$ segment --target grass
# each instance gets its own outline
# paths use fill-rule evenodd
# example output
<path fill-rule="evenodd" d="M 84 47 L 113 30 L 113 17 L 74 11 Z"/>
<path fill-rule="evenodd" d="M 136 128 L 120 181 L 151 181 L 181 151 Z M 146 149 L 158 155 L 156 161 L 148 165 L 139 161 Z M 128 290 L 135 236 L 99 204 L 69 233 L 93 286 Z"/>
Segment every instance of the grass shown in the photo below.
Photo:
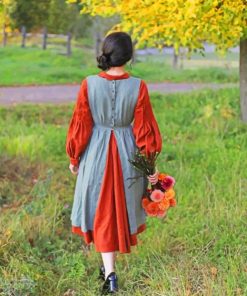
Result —
<path fill-rule="evenodd" d="M 0 48 L 0 65 L 1 69 L 0 76 L 0 86 L 22 85 L 53 84 L 80 83 L 83 78 L 90 74 L 97 73 L 101 70 L 96 67 L 95 55 L 93 50 L 88 48 L 73 48 L 73 54 L 69 58 L 64 55 L 58 47 L 50 46 L 48 50 L 44 51 L 37 47 L 31 46 L 24 49 L 13 45 L 4 48 Z M 126 70 L 135 76 L 144 78 L 147 82 L 160 82 L 164 81 L 183 82 L 217 82 L 221 83 L 234 82 L 238 82 L 238 69 L 227 65 L 221 65 L 215 64 L 211 67 L 207 69 L 208 60 L 206 59 L 202 67 L 202 60 L 197 57 L 189 61 L 185 61 L 185 69 L 173 69 L 171 66 L 171 61 L 170 57 L 157 55 L 158 56 L 137 56 L 137 61 L 133 65 L 132 70 L 128 64 Z M 209 56 L 211 65 L 213 61 L 211 56 Z"/>
<path fill-rule="evenodd" d="M 158 167 L 160 171 L 168 172 L 176 178 L 177 207 L 171 209 L 166 220 L 158 220 L 151 218 L 147 220 L 147 230 L 138 236 L 138 246 L 133 248 L 131 254 L 117 254 L 117 272 L 119 276 L 121 290 L 119 295 L 167 295 L 171 296 L 200 295 L 246 295 L 247 257 L 246 209 L 247 175 L 247 126 L 239 120 L 239 91 L 235 89 L 223 89 L 216 92 L 207 90 L 190 94 L 152 95 L 152 103 L 163 137 L 163 149 L 159 159 Z M 0 153 L 1 157 L 0 176 L 0 230 L 0 295 L 96 295 L 101 283 L 97 279 L 97 268 L 101 261 L 100 254 L 96 253 L 93 246 L 86 246 L 78 236 L 71 234 L 69 218 L 73 199 L 75 177 L 68 171 L 68 161 L 65 151 L 65 138 L 73 104 L 66 104 L 58 106 L 44 105 L 18 105 L 14 108 L 0 108 Z"/>

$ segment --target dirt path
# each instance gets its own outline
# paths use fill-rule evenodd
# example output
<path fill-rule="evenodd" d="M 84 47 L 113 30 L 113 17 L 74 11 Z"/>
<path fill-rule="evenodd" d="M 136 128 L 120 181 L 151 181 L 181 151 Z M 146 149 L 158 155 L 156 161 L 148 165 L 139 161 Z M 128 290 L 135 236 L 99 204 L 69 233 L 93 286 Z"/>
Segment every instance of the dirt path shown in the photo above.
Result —
<path fill-rule="evenodd" d="M 68 102 L 75 101 L 80 85 L 56 85 L 34 86 L 28 86 L 6 87 L 0 87 L 0 105 L 13 105 L 21 103 L 51 103 L 55 104 Z M 150 92 L 159 92 L 165 94 L 169 93 L 184 92 L 192 91 L 201 89 L 206 88 L 216 89 L 237 86 L 237 84 L 227 83 L 228 84 L 205 83 L 179 83 L 164 82 L 160 83 L 148 83 L 148 87 Z"/>

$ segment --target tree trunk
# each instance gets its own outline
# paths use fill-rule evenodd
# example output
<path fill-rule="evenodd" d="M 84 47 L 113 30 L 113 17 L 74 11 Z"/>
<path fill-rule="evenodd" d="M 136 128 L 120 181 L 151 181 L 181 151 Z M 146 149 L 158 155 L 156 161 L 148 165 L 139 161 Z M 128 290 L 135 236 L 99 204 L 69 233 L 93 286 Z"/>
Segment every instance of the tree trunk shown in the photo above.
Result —
<path fill-rule="evenodd" d="M 47 29 L 48 28 L 44 27 L 43 32 L 43 39 L 42 46 L 43 50 L 46 50 L 47 46 L 47 40 L 48 34 L 47 33 Z"/>
<path fill-rule="evenodd" d="M 100 17 L 98 16 L 97 15 L 94 19 L 93 28 L 94 28 L 94 32 L 95 48 L 95 55 L 97 56 L 101 54 L 102 32 L 101 33 L 102 27 L 103 25 Z"/>
<path fill-rule="evenodd" d="M 24 48 L 26 43 L 26 27 L 24 26 L 22 26 L 21 30 L 22 38 L 21 47 Z"/>
<path fill-rule="evenodd" d="M 66 44 L 67 52 L 67 56 L 71 56 L 71 42 L 72 36 L 71 32 L 68 32 L 67 35 L 67 46 Z"/>
<path fill-rule="evenodd" d="M 242 39 L 244 40 L 240 40 L 240 62 L 239 66 L 240 86 L 240 93 L 241 111 L 241 119 L 245 122 L 247 122 L 247 39 Z"/>
<path fill-rule="evenodd" d="M 99 31 L 97 30 L 95 33 L 95 52 L 96 56 L 100 55 L 101 51 L 101 35 Z"/>
<path fill-rule="evenodd" d="M 178 60 L 179 56 L 178 55 L 175 51 L 175 47 L 174 49 L 173 58 L 173 68 L 176 69 L 178 68 Z"/>
<path fill-rule="evenodd" d="M 136 46 L 137 40 L 133 40 L 133 53 L 132 57 L 131 64 L 134 63 L 132 64 L 136 63 L 136 57 L 137 59 L 136 55 L 136 51 L 135 46 Z"/>
<path fill-rule="evenodd" d="M 3 28 L 3 41 L 2 39 L 3 46 L 4 48 L 7 44 L 7 37 L 6 26 L 4 23 Z"/>

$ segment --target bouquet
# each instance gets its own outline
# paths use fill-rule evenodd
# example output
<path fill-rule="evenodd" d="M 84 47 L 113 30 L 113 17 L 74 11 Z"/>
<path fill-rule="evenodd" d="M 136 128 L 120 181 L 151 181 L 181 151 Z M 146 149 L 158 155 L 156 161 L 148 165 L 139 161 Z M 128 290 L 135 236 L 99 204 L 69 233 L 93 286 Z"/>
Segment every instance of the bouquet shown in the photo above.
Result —
<path fill-rule="evenodd" d="M 142 206 L 148 216 L 156 217 L 161 218 L 165 217 L 168 209 L 172 207 L 176 206 L 175 192 L 174 189 L 175 179 L 168 174 L 159 172 L 156 167 L 156 161 L 158 156 L 160 152 L 152 152 L 147 156 L 141 152 L 139 148 L 138 148 L 132 160 L 129 159 L 129 162 L 137 169 L 143 173 L 147 176 L 155 174 L 155 172 L 158 173 L 158 180 L 156 184 L 151 184 L 151 188 L 147 188 L 145 193 L 142 199 Z"/>

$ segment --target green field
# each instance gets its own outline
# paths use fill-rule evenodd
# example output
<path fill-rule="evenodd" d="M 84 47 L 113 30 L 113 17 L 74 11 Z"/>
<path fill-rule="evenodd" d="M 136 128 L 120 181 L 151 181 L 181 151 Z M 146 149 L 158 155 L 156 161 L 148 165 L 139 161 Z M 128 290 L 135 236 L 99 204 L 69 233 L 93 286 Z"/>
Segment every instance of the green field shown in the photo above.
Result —
<path fill-rule="evenodd" d="M 151 98 L 163 137 L 163 149 L 158 161 L 158 167 L 160 171 L 168 172 L 176 178 L 177 207 L 171 209 L 165 221 L 149 218 L 147 222 L 147 230 L 138 236 L 139 245 L 133 248 L 131 254 L 117 254 L 117 270 L 121 291 L 118 295 L 165 295 L 172 296 L 205 295 L 222 296 L 247 295 L 247 237 L 246 228 L 247 188 L 247 127 L 239 120 L 239 91 L 234 88 L 215 92 L 207 90 L 200 92 L 162 96 L 154 93 Z M 65 151 L 65 137 L 72 112 L 73 104 L 65 105 L 19 105 L 14 108 L 0 108 L 0 153 L 1 157 L 0 176 L 0 230 L 0 295 L 12 295 L 59 296 L 71 289 L 71 293 L 65 295 L 96 295 L 101 283 L 97 280 L 98 267 L 101 262 L 100 254 L 95 252 L 93 247 L 81 246 L 82 239 L 70 233 L 70 217 L 75 181 L 75 176 L 70 173 L 68 167 L 69 163 Z M 80 78 L 83 68 L 68 76 L 53 77 L 59 68 L 64 75 L 78 67 L 74 59 L 69 60 L 71 68 L 62 66 L 63 57 L 52 58 L 52 54 L 39 52 L 33 49 L 36 55 L 31 68 L 26 67 L 27 78 L 23 77 L 22 83 L 33 82 L 41 77 L 33 75 L 34 80 L 30 81 L 31 73 L 36 73 L 47 79 L 43 83 L 63 82 L 67 79 L 73 81 Z M 5 59 L 4 69 L 13 67 L 18 61 L 18 53 L 10 59 Z M 14 82 L 9 73 L 4 83 L 9 84 Z M 42 55 L 51 56 L 41 66 Z M 27 56 L 28 50 L 21 55 L 24 62 Z M 23 69 L 17 65 L 17 77 Z M 49 62 L 58 67 L 55 71 Z M 31 62 L 27 59 L 27 65 L 31 66 Z M 90 64 L 83 74 L 87 74 Z"/>
<path fill-rule="evenodd" d="M 13 45 L 4 48 L 0 48 L 0 86 L 20 85 L 53 84 L 80 83 L 83 78 L 90 74 L 98 73 L 100 69 L 96 65 L 95 54 L 93 50 L 88 48 L 73 48 L 73 54 L 69 58 L 61 53 L 65 50 L 55 47 L 51 47 L 45 51 L 35 46 L 31 46 L 24 49 Z M 129 64 L 126 68 L 132 75 L 140 77 L 148 82 L 159 82 L 163 81 L 184 82 L 219 82 L 223 83 L 230 82 L 238 82 L 237 56 L 233 54 L 229 54 L 223 59 L 211 54 L 204 58 L 198 54 L 193 56 L 191 60 L 184 60 L 184 69 L 173 69 L 171 65 L 172 64 L 171 57 L 165 55 L 144 56 L 138 55 L 136 61 L 130 69 Z"/>

